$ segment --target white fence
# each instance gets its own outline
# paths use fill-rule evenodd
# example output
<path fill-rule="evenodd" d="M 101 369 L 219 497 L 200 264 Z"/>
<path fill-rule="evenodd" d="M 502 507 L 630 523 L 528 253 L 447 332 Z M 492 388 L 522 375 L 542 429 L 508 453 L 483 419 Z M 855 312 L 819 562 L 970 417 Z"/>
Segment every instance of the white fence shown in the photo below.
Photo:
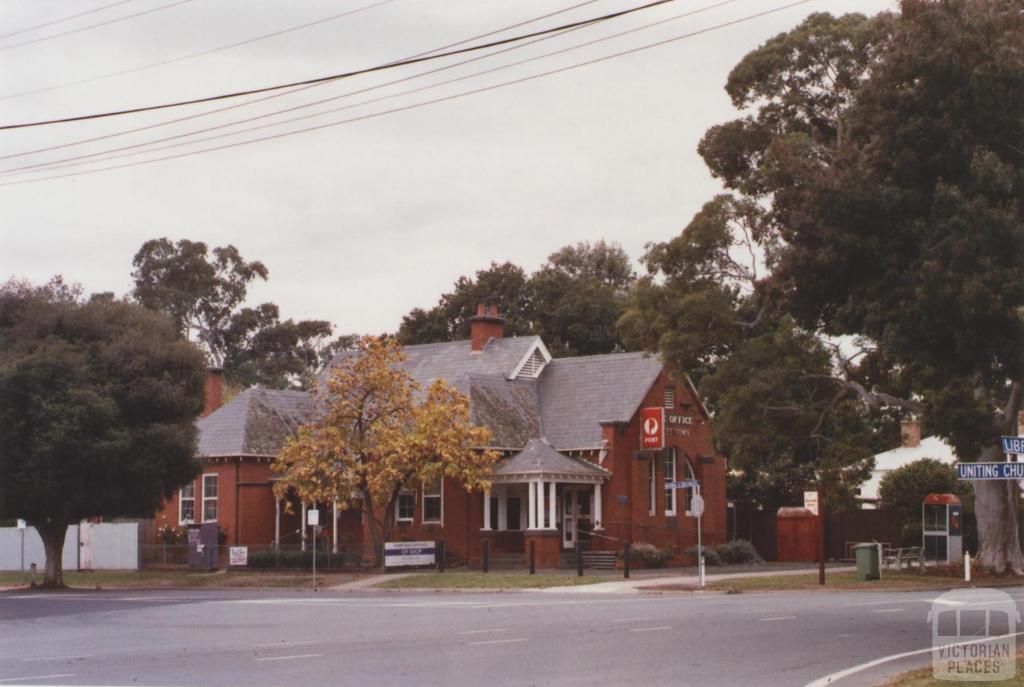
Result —
<path fill-rule="evenodd" d="M 62 557 L 63 569 L 68 570 L 132 569 L 139 569 L 138 523 L 126 523 L 84 523 L 68 526 Z M 45 552 L 42 541 L 36 530 L 30 526 L 25 528 L 7 527 L 0 529 L 0 570 L 29 570 L 33 562 L 41 571 L 45 565 Z"/>

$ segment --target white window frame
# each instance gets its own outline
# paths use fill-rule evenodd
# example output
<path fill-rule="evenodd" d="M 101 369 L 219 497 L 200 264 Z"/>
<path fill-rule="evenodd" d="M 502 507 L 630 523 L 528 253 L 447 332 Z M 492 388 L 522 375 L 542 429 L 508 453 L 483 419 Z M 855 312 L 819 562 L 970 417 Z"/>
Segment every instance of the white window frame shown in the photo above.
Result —
<path fill-rule="evenodd" d="M 683 490 L 684 504 L 683 502 L 684 515 L 691 517 L 696 517 L 696 516 L 692 509 L 694 490 L 692 489 Z M 695 473 L 689 459 L 684 459 L 684 464 L 686 467 L 686 479 L 695 479 Z"/>
<path fill-rule="evenodd" d="M 217 522 L 219 517 L 219 473 L 204 473 L 202 476 L 202 510 L 201 514 L 202 522 Z M 215 505 L 216 517 L 209 519 L 206 518 L 206 505 L 207 501 L 213 501 Z M 215 489 L 216 493 L 212 496 L 207 496 L 207 477 L 213 477 L 216 487 Z"/>
<path fill-rule="evenodd" d="M 195 522 L 196 507 L 195 502 L 195 480 L 183 486 L 179 491 L 179 525 L 183 525 L 190 524 Z M 184 518 L 183 506 L 186 501 L 191 503 L 192 509 L 192 518 Z M 191 486 L 191 496 L 186 496 L 184 490 Z"/>
<path fill-rule="evenodd" d="M 405 489 L 400 490 L 395 502 L 395 518 L 396 522 L 414 522 L 415 506 L 415 494 L 412 490 Z M 412 515 L 404 518 L 401 515 L 401 504 L 403 496 L 411 498 L 413 502 L 411 511 Z"/>
<path fill-rule="evenodd" d="M 664 483 L 665 503 L 664 512 L 666 516 L 675 516 L 677 512 L 677 498 L 676 490 L 668 486 L 671 482 L 675 481 L 678 466 L 676 452 L 674 447 L 667 447 L 662 458 L 665 469 Z M 670 464 L 672 469 L 670 475 L 668 468 Z"/>
<path fill-rule="evenodd" d="M 425 481 L 421 485 L 422 502 L 421 507 L 421 522 L 424 524 L 443 524 L 444 516 L 444 480 L 442 476 L 437 479 L 438 489 L 436 493 L 427 491 L 428 485 Z M 438 519 L 434 519 L 428 520 L 426 514 L 426 507 L 428 499 L 436 498 L 440 500 L 440 515 Z"/>
<path fill-rule="evenodd" d="M 649 502 L 648 514 L 653 517 L 656 513 L 656 458 L 649 461 L 648 476 L 648 496 Z"/>

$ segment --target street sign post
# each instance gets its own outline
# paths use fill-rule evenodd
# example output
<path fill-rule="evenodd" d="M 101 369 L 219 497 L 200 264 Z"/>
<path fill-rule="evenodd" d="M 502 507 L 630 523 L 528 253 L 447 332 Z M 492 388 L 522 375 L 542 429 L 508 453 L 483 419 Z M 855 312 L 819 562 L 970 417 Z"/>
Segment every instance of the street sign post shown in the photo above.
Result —
<path fill-rule="evenodd" d="M 313 534 L 312 539 L 312 545 L 313 549 L 312 562 L 313 591 L 316 591 L 316 558 L 319 524 L 319 510 L 312 508 L 307 511 L 307 524 L 312 527 Z"/>
<path fill-rule="evenodd" d="M 699 588 L 703 589 L 705 585 L 705 568 L 702 543 L 701 519 L 704 509 L 704 501 L 700 494 L 700 484 L 698 480 L 694 479 L 688 479 L 684 480 L 678 480 L 667 484 L 671 489 L 694 489 L 694 494 L 691 500 L 690 512 L 696 515 L 697 521 L 697 542 L 698 576 Z"/>
<path fill-rule="evenodd" d="M 1002 436 L 1001 440 L 1003 452 L 1007 454 L 1024 455 L 1024 437 L 1020 436 Z"/>
<path fill-rule="evenodd" d="M 998 462 L 1000 463 L 957 463 L 957 476 L 959 480 L 979 481 L 996 480 L 1017 480 L 1024 479 L 1024 463 Z"/>

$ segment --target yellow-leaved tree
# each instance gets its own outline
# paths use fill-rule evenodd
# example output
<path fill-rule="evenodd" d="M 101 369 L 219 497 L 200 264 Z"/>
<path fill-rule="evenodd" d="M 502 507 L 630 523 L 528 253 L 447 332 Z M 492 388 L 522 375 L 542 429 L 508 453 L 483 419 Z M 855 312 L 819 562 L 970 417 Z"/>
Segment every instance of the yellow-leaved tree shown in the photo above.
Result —
<path fill-rule="evenodd" d="M 383 565 L 383 546 L 393 524 L 396 501 L 401 490 L 447 477 L 457 480 L 470 492 L 488 487 L 492 468 L 501 455 L 485 448 L 491 440 L 489 429 L 472 425 L 468 398 L 439 379 L 424 390 L 400 367 L 405 358 L 399 345 L 391 339 L 363 337 L 356 344 L 356 349 L 337 363 L 313 393 L 312 420 L 287 441 L 273 467 L 281 477 L 274 487 L 275 496 L 284 500 L 290 489 L 305 502 L 338 502 L 339 508 L 360 507 L 370 528 L 376 565 Z"/>

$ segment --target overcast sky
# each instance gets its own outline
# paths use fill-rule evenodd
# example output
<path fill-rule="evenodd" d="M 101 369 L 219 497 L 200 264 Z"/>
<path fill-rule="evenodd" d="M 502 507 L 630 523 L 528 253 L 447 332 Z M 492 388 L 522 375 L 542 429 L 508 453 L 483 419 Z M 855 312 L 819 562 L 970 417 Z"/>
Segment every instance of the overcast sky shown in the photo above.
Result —
<path fill-rule="evenodd" d="M 732 66 L 747 52 L 816 11 L 872 13 L 894 7 L 892 2 L 820 0 L 627 55 L 434 104 L 417 104 L 550 71 L 709 28 L 787 4 L 787 0 L 739 0 L 623 36 L 483 75 L 472 75 L 717 4 L 714 0 L 677 1 L 460 66 L 466 55 L 348 79 L 176 123 L 165 122 L 247 101 L 230 101 L 94 121 L 0 132 L 0 157 L 161 124 L 148 130 L 0 160 L 0 183 L 34 181 L 0 188 L 0 282 L 13 275 L 39 282 L 59 273 L 93 291 L 128 292 L 132 257 L 144 240 L 163 236 L 238 246 L 244 257 L 265 262 L 271 278 L 250 290 L 250 302 L 276 301 L 284 317 L 330 319 L 340 332 L 376 333 L 396 330 L 403 315 L 415 306 L 428 307 L 460 276 L 508 259 L 531 272 L 562 245 L 604 239 L 621 243 L 635 261 L 647 243 L 674 237 L 704 202 L 720 190 L 695 150 L 706 128 L 736 116 L 722 87 Z M 115 4 L 115 0 L 8 0 L 0 7 L 0 123 L 8 124 L 174 101 L 311 78 L 387 63 L 576 5 L 575 9 L 502 33 L 501 38 L 640 5 L 641 0 L 306 0 L 131 0 L 63 22 L 68 16 Z M 106 171 L 94 171 L 367 116 L 362 119 L 260 142 Z M 230 126 L 223 125 L 328 98 L 331 102 Z M 382 84 L 443 67 L 451 68 L 390 85 Z M 282 119 L 347 108 L 286 124 Z M 55 165 L 16 172 L 11 169 L 44 163 Z"/>

